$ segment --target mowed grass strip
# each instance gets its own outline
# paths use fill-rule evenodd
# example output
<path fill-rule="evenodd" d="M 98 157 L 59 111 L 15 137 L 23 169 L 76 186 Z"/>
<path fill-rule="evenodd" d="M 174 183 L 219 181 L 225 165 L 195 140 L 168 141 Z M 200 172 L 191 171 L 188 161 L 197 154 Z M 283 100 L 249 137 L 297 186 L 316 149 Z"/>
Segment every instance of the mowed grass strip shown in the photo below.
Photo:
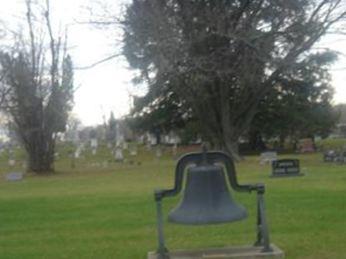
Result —
<path fill-rule="evenodd" d="M 74 169 L 69 168 L 68 161 L 61 160 L 57 164 L 57 174 L 50 176 L 29 176 L 20 182 L 10 182 L 0 181 L 0 258 L 146 258 L 146 252 L 156 249 L 156 222 L 155 205 L 153 199 L 153 190 L 158 187 L 169 188 L 173 185 L 175 161 L 167 155 L 158 161 L 152 156 L 146 154 L 136 159 L 141 160 L 141 165 L 119 164 L 112 163 L 106 168 L 101 168 L 79 165 Z M 282 156 L 299 158 L 304 176 L 289 178 L 269 178 L 271 167 L 259 165 L 258 157 L 248 157 L 237 165 L 239 183 L 253 183 L 262 182 L 266 184 L 265 198 L 272 242 L 285 251 L 287 258 L 346 258 L 346 166 L 322 163 L 322 154 L 306 155 Z M 256 194 L 233 193 L 236 200 L 248 207 L 249 219 L 235 223 L 201 227 L 166 224 L 167 245 L 170 249 L 212 247 L 249 244 L 255 241 L 256 203 Z M 179 198 L 164 200 L 165 215 L 179 202 Z"/>

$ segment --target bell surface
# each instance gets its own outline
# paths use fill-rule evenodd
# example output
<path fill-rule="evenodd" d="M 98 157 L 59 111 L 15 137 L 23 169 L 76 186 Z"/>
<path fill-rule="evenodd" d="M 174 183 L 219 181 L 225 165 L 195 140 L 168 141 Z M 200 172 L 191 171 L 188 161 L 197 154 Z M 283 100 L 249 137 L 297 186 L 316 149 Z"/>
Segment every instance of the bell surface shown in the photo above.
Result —
<path fill-rule="evenodd" d="M 182 200 L 176 208 L 172 210 L 168 217 L 169 221 L 176 223 L 197 225 L 202 224 L 213 224 L 236 221 L 247 217 L 246 209 L 242 206 L 234 202 L 229 192 L 222 166 L 212 165 L 199 165 L 201 166 L 192 167 L 188 169 L 186 180 L 186 184 Z"/>

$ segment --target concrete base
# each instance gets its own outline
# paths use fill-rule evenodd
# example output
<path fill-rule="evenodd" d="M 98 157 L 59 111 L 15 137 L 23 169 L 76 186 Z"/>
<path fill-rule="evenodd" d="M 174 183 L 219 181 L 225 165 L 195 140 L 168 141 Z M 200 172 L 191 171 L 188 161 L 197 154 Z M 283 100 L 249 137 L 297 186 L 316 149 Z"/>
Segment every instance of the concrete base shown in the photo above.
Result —
<path fill-rule="evenodd" d="M 258 258 L 265 259 L 271 259 L 284 258 L 284 254 L 282 250 L 281 250 L 276 246 L 272 244 L 271 247 L 274 250 L 271 252 L 261 252 L 262 247 L 247 246 L 238 247 L 218 248 L 205 249 L 197 250 L 181 250 L 171 251 L 167 254 L 169 259 L 237 259 L 235 258 L 244 259 L 254 259 Z M 159 259 L 157 252 L 149 252 L 147 259 Z"/>
<path fill-rule="evenodd" d="M 304 176 L 304 174 L 302 173 L 298 173 L 300 174 L 278 174 L 274 175 L 276 174 L 271 174 L 270 177 L 273 178 L 279 178 L 284 177 L 282 178 L 287 177 L 295 177 Z"/>

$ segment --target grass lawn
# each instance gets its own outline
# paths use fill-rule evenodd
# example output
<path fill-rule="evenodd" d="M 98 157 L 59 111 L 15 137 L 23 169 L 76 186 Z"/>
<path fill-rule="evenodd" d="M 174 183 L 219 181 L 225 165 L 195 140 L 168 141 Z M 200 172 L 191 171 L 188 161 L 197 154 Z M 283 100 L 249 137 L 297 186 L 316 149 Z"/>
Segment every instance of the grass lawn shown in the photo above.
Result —
<path fill-rule="evenodd" d="M 102 151 L 94 159 L 90 154 L 76 163 L 76 168 L 71 169 L 68 159 L 60 159 L 56 165 L 57 173 L 50 176 L 26 176 L 22 182 L 6 182 L 2 176 L 0 182 L 0 258 L 132 258 L 146 258 L 146 252 L 156 249 L 155 206 L 153 199 L 153 190 L 158 187 L 171 187 L 173 183 L 173 170 L 175 162 L 168 154 L 158 162 L 150 152 L 142 153 L 139 159 L 142 165 L 107 163 L 106 151 Z M 284 250 L 287 258 L 346 258 L 346 166 L 322 163 L 322 154 L 284 156 L 300 159 L 302 170 L 305 176 L 293 178 L 269 178 L 270 166 L 259 166 L 258 157 L 246 157 L 245 161 L 237 164 L 239 183 L 251 183 L 262 182 L 266 184 L 267 191 L 265 197 L 271 236 L 271 241 Z M 248 208 L 250 217 L 242 222 L 202 227 L 167 224 L 165 230 L 168 249 L 184 248 L 217 247 L 233 245 L 251 244 L 255 239 L 255 194 L 234 194 L 237 200 Z M 176 204 L 177 199 L 166 199 L 164 203 L 165 215 Z M 3 160 L 0 175 L 9 171 Z"/>

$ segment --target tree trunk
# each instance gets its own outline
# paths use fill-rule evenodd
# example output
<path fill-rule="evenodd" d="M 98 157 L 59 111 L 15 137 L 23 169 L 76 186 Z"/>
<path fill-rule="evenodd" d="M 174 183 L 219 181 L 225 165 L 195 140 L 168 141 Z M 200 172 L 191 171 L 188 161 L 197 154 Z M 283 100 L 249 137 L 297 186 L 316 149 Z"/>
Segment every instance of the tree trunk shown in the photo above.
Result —
<path fill-rule="evenodd" d="M 233 160 L 233 161 L 238 162 L 242 160 L 240 155 L 239 152 L 239 146 L 238 141 L 233 139 L 230 136 L 228 139 L 228 137 L 224 139 L 224 146 L 225 152 L 226 152 L 230 155 Z"/>
<path fill-rule="evenodd" d="M 279 139 L 279 146 L 281 150 L 284 150 L 285 148 L 285 142 L 286 136 L 284 134 L 280 134 Z"/>
<path fill-rule="evenodd" d="M 31 153 L 29 154 L 28 163 L 28 170 L 32 172 L 34 172 L 38 174 L 46 174 L 50 173 L 54 171 L 53 162 L 53 161 L 50 157 L 43 155 L 44 156 L 39 155 L 42 153 L 38 152 L 36 153 Z"/>
<path fill-rule="evenodd" d="M 55 142 L 52 136 L 38 133 L 39 134 L 32 134 L 26 142 L 24 146 L 26 150 L 28 157 L 28 171 L 37 173 L 38 174 L 46 174 L 54 172 L 54 162 Z"/>

